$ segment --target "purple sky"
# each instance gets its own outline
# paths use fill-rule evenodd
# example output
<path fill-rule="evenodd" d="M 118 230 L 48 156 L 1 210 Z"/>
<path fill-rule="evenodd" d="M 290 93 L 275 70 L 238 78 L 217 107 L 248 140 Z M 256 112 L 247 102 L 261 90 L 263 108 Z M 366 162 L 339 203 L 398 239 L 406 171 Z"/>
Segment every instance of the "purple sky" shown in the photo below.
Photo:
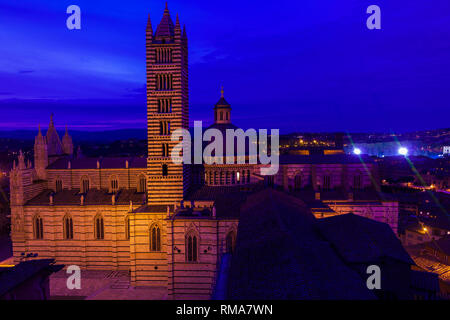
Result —
<path fill-rule="evenodd" d="M 169 8 L 174 20 L 177 11 L 188 29 L 190 62 L 190 121 L 202 120 L 210 123 L 213 117 L 213 106 L 220 96 L 220 86 L 225 86 L 225 97 L 233 107 L 232 120 L 238 126 L 260 128 L 280 128 L 282 132 L 299 131 L 390 131 L 398 132 L 449 127 L 450 75 L 450 4 L 449 0 L 417 1 L 305 0 L 264 2 L 258 1 L 169 1 Z M 53 111 L 56 125 L 79 129 L 145 128 L 146 118 L 145 89 L 145 26 L 149 12 L 155 29 L 162 16 L 165 2 L 152 0 L 114 1 L 97 0 L 55 1 L 34 0 L 32 4 L 21 1 L 0 0 L 0 129 L 36 128 L 39 122 L 46 126 Z M 66 28 L 66 8 L 72 4 L 80 5 L 82 13 L 82 30 L 71 31 Z M 373 4 L 380 5 L 382 12 L 382 30 L 367 30 L 366 25 L 366 8 Z"/>

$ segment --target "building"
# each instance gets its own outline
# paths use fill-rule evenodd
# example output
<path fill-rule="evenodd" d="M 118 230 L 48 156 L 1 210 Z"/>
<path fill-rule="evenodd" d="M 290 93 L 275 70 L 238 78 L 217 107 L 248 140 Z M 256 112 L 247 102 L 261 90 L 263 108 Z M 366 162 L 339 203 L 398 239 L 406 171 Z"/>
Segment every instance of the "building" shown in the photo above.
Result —
<path fill-rule="evenodd" d="M 45 137 L 39 128 L 35 141 L 33 163 L 21 153 L 11 172 L 11 186 L 12 236 L 14 257 L 17 262 L 22 253 L 38 253 L 40 258 L 56 259 L 57 263 L 78 265 L 84 269 L 130 270 L 131 285 L 167 287 L 169 298 L 209 299 L 213 293 L 223 256 L 233 253 L 246 198 L 266 188 L 279 188 L 300 201 L 313 201 L 308 210 L 319 204 L 327 210 L 314 212 L 322 217 L 353 212 L 389 224 L 396 233 L 398 211 L 396 203 L 380 201 L 379 196 L 362 196 L 375 192 L 378 181 L 376 167 L 370 158 L 340 154 L 303 156 L 299 155 L 287 155 L 281 158 L 280 170 L 276 175 L 264 177 L 259 174 L 261 164 L 207 164 L 193 165 L 172 163 L 170 155 L 176 143 L 170 139 L 175 129 L 188 129 L 189 119 L 188 62 L 188 40 L 185 27 L 181 27 L 178 16 L 174 24 L 167 6 L 162 19 L 154 33 L 150 17 L 147 24 L 146 40 L 148 158 L 86 158 L 75 155 L 73 142 L 67 129 L 63 139 L 58 138 L 52 115 Z M 214 109 L 214 129 L 223 130 L 236 128 L 231 121 L 231 107 L 222 94 Z"/>

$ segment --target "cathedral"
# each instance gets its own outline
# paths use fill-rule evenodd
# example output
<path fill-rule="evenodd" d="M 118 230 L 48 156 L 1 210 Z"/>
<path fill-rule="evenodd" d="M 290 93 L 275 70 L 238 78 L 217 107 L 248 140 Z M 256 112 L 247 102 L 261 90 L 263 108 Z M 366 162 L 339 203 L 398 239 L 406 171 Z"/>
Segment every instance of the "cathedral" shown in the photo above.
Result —
<path fill-rule="evenodd" d="M 33 162 L 20 154 L 10 174 L 12 222 L 11 233 L 15 262 L 28 253 L 37 253 L 39 258 L 54 258 L 60 265 L 77 265 L 86 270 L 129 270 L 131 285 L 165 287 L 169 298 L 209 299 L 213 295 L 223 256 L 236 250 L 241 208 L 252 206 L 250 196 L 275 188 L 302 203 L 316 219 L 351 213 L 386 223 L 397 233 L 398 203 L 378 196 L 376 190 L 378 182 L 376 165 L 368 157 L 342 154 L 318 155 L 281 155 L 279 172 L 272 176 L 261 176 L 259 164 L 174 164 L 170 155 L 177 142 L 171 140 L 171 133 L 179 128 L 189 129 L 188 41 L 185 27 L 181 27 L 178 15 L 174 24 L 167 7 L 155 32 L 149 17 L 146 29 L 147 109 L 148 157 L 86 158 L 74 153 L 74 144 L 67 128 L 64 136 L 60 140 L 52 116 L 45 136 L 40 127 L 35 140 Z M 211 127 L 222 130 L 238 128 L 232 123 L 231 107 L 223 93 L 212 109 L 214 113 L 214 123 Z"/>

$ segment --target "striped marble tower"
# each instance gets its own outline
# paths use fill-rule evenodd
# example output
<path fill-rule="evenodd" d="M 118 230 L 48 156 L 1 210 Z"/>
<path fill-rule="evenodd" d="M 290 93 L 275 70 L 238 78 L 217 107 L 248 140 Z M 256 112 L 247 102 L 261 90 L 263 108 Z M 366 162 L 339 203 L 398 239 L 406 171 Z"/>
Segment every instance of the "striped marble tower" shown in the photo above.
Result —
<path fill-rule="evenodd" d="M 150 205 L 158 205 L 173 204 L 182 200 L 189 186 L 189 169 L 188 165 L 174 164 L 171 160 L 171 150 L 178 142 L 171 142 L 171 133 L 175 130 L 181 128 L 189 129 L 188 84 L 188 55 L 186 31 L 181 29 L 178 15 L 174 26 L 167 5 L 161 21 L 154 34 L 149 17 L 146 33 L 147 81 L 148 160 L 148 201 Z"/>

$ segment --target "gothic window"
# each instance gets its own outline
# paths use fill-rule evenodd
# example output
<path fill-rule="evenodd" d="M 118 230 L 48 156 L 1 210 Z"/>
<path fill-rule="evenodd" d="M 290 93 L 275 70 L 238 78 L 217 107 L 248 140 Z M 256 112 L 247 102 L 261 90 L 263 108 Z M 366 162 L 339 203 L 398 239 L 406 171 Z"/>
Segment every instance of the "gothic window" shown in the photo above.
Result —
<path fill-rule="evenodd" d="M 172 109 L 172 104 L 171 99 L 159 99 L 158 102 L 158 113 L 171 113 Z"/>
<path fill-rule="evenodd" d="M 163 164 L 162 167 L 162 175 L 164 176 L 168 176 L 168 168 L 167 164 Z"/>
<path fill-rule="evenodd" d="M 160 252 L 161 250 L 161 232 L 159 226 L 155 224 L 150 229 L 150 251 L 156 252 Z"/>
<path fill-rule="evenodd" d="M 250 170 L 247 170 L 247 183 L 250 183 Z"/>
<path fill-rule="evenodd" d="M 115 176 L 110 179 L 110 192 L 112 193 L 116 193 L 118 191 L 119 187 L 118 178 Z"/>
<path fill-rule="evenodd" d="M 242 177 L 241 175 L 242 180 L 242 184 L 245 184 L 246 183 L 245 178 L 245 171 L 242 171 Z"/>
<path fill-rule="evenodd" d="M 55 183 L 56 184 L 55 188 L 56 192 L 59 192 L 63 190 L 62 180 L 58 179 L 57 179 Z"/>
<path fill-rule="evenodd" d="M 231 174 L 231 183 L 234 184 L 235 184 L 236 177 L 236 173 L 233 171 Z"/>
<path fill-rule="evenodd" d="M 231 231 L 227 234 L 226 239 L 226 253 L 232 253 L 234 252 L 235 242 L 235 235 L 234 231 Z"/>
<path fill-rule="evenodd" d="M 220 173 L 220 184 L 223 185 L 224 183 L 224 173 L 222 170 Z"/>
<path fill-rule="evenodd" d="M 144 193 L 146 190 L 146 177 L 144 175 L 140 175 L 139 178 L 138 188 L 137 188 L 138 193 Z"/>
<path fill-rule="evenodd" d="M 214 173 L 214 185 L 217 185 L 218 183 L 218 173 L 216 170 Z"/>
<path fill-rule="evenodd" d="M 89 179 L 88 177 L 83 177 L 81 180 L 81 193 L 86 193 L 88 192 L 90 188 L 90 184 Z"/>
<path fill-rule="evenodd" d="M 103 217 L 99 215 L 94 220 L 94 231 L 95 239 L 102 240 L 100 239 L 104 239 L 104 221 Z"/>
<path fill-rule="evenodd" d="M 170 122 L 168 121 L 161 121 L 160 124 L 160 135 L 170 135 Z"/>
<path fill-rule="evenodd" d="M 226 171 L 225 185 L 226 183 L 228 185 L 230 182 L 230 176 L 229 178 L 230 172 L 228 171 Z"/>
<path fill-rule="evenodd" d="M 302 186 L 302 178 L 300 174 L 297 174 L 294 179 L 294 189 L 296 190 L 300 190 Z"/>
<path fill-rule="evenodd" d="M 323 189 L 325 190 L 329 190 L 331 187 L 331 177 L 328 175 L 327 175 L 323 177 Z"/>
<path fill-rule="evenodd" d="M 63 220 L 63 227 L 64 239 L 68 240 L 73 239 L 73 222 L 72 217 L 68 216 L 65 216 Z"/>
<path fill-rule="evenodd" d="M 186 251 L 185 249 L 186 255 L 186 261 L 189 262 L 197 262 L 198 260 L 198 236 L 191 232 L 186 235 L 185 243 L 186 245 Z"/>
<path fill-rule="evenodd" d="M 39 216 L 35 216 L 33 220 L 33 228 L 34 238 L 37 239 L 43 239 L 43 222 L 42 218 L 38 215 Z"/>

